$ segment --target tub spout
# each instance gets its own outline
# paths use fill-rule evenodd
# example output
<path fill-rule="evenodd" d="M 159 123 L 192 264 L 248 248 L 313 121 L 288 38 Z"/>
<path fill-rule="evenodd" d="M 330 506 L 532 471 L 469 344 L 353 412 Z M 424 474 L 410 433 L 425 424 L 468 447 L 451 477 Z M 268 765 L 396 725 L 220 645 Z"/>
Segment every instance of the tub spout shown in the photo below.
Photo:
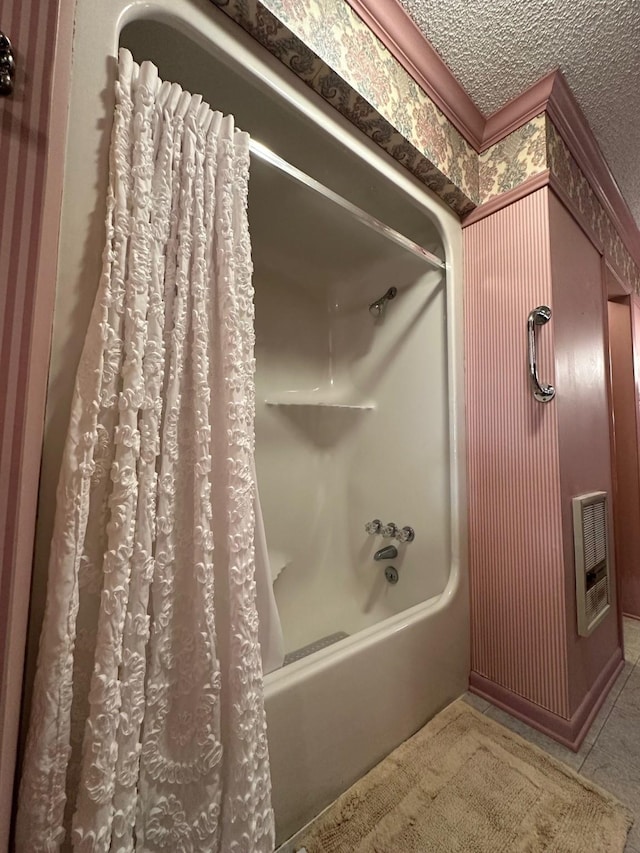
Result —
<path fill-rule="evenodd" d="M 392 545 L 389 545 L 377 551 L 374 555 L 374 560 L 379 561 L 384 561 L 394 559 L 398 556 L 398 552 L 396 547 Z"/>

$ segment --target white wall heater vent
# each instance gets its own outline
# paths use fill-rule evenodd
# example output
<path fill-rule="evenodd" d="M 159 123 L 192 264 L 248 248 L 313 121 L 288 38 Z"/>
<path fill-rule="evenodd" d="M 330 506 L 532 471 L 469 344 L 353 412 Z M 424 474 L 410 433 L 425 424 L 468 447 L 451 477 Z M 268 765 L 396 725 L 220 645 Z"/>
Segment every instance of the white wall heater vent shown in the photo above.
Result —
<path fill-rule="evenodd" d="M 606 615 L 610 606 L 610 563 L 608 543 L 608 531 L 607 494 L 603 492 L 595 492 L 575 497 L 572 499 L 575 556 L 578 634 L 582 636 L 589 636 Z"/>

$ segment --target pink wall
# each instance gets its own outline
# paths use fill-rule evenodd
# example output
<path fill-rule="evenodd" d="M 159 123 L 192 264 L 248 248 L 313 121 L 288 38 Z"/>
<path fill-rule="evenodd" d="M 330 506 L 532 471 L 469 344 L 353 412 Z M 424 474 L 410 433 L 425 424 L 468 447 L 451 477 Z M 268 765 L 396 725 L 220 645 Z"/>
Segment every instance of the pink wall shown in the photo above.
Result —
<path fill-rule="evenodd" d="M 16 86 L 13 96 L 0 100 L 0 404 L 0 851 L 7 848 L 18 728 L 36 504 L 57 253 L 57 239 L 62 180 L 62 142 L 64 138 L 70 51 L 54 52 L 61 28 L 70 36 L 72 3 L 59 9 L 58 1 L 3 0 L 0 25 L 13 44 L 17 61 Z"/>
<path fill-rule="evenodd" d="M 633 295 L 631 299 L 632 338 L 633 344 L 633 365 L 635 385 L 635 407 L 637 430 L 637 445 L 640 449 L 640 297 Z M 623 600 L 623 611 L 640 619 L 640 561 L 635 563 L 633 577 L 629 577 L 628 590 L 629 603 Z M 640 461 L 640 450 L 639 452 L 639 463 Z"/>
<path fill-rule="evenodd" d="M 470 566 L 472 625 L 472 669 L 487 679 L 562 717 L 569 717 L 565 624 L 564 581 L 556 405 L 535 402 L 528 387 L 526 325 L 531 308 L 552 302 L 548 220 L 548 191 L 545 187 L 465 229 L 465 322 Z M 554 382 L 554 321 L 540 331 L 540 373 L 545 382 Z"/>
<path fill-rule="evenodd" d="M 616 606 L 590 638 L 577 637 L 571 499 L 582 492 L 603 490 L 611 494 L 611 456 L 609 422 L 605 306 L 600 255 L 553 193 L 546 186 L 465 228 L 465 312 L 469 519 L 472 631 L 472 686 L 568 743 L 577 744 L 621 661 Z M 537 331 L 540 378 L 557 386 L 557 397 L 547 405 L 534 401 L 527 374 L 526 321 L 531 309 L 543 303 L 552 307 L 552 321 Z"/>
<path fill-rule="evenodd" d="M 557 409 L 565 573 L 565 590 L 570 712 L 574 714 L 587 693 L 619 647 L 616 606 L 612 607 L 604 622 L 587 639 L 577 635 L 573 534 L 571 499 L 578 494 L 602 490 L 609 494 L 611 550 L 614 542 L 611 518 L 612 468 L 606 344 L 607 317 L 601 256 L 555 195 L 549 193 L 549 205 L 557 394 Z M 612 581 L 612 595 L 615 601 L 615 572 Z"/>
<path fill-rule="evenodd" d="M 615 523 L 617 571 L 622 609 L 624 613 L 640 618 L 640 463 L 638 451 L 637 402 L 634 372 L 631 309 L 631 301 L 628 296 L 618 301 L 608 302 L 609 336 L 615 427 L 616 488 Z"/>

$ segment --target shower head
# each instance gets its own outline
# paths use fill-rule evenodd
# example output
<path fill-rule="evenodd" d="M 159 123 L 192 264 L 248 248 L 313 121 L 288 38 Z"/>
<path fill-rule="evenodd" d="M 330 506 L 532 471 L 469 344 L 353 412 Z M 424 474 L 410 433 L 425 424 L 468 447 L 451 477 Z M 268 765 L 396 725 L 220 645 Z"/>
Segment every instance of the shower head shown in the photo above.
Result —
<path fill-rule="evenodd" d="M 382 316 L 387 302 L 390 300 L 395 298 L 397 294 L 397 287 L 390 287 L 383 296 L 369 305 L 369 311 L 371 315 L 377 318 Z"/>

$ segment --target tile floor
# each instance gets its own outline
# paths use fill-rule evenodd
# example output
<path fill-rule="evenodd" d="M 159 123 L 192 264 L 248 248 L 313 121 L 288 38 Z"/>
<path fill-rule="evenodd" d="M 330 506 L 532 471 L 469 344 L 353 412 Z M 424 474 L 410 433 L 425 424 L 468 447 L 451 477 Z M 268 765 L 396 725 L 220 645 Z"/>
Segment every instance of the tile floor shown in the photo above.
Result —
<path fill-rule="evenodd" d="M 636 819 L 629 835 L 625 853 L 640 853 L 640 620 L 624 619 L 625 648 L 625 666 L 595 719 L 580 750 L 575 753 L 472 694 L 466 694 L 465 699 L 474 707 L 549 753 L 609 791 L 630 808 Z"/>
<path fill-rule="evenodd" d="M 625 666 L 595 719 L 580 750 L 575 753 L 469 692 L 464 698 L 474 707 L 567 764 L 609 791 L 630 808 L 636 819 L 629 835 L 625 853 L 640 853 L 640 620 L 624 619 L 625 650 Z M 282 846 L 276 853 L 291 853 L 295 848 L 296 836 Z"/>

